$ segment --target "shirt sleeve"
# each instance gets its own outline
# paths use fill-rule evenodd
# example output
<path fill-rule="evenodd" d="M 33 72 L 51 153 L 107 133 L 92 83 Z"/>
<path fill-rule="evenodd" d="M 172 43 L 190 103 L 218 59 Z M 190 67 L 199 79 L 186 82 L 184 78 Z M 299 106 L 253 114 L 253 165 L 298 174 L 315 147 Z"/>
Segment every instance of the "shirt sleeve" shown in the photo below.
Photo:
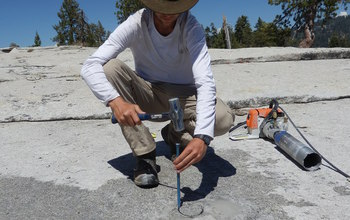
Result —
<path fill-rule="evenodd" d="M 131 44 L 134 38 L 136 32 L 139 26 L 137 20 L 141 17 L 142 11 L 137 11 L 134 15 L 130 16 L 127 20 L 118 26 L 115 30 L 103 44 L 98 48 L 96 52 L 91 55 L 84 63 L 81 71 L 81 75 L 95 96 L 103 103 L 107 106 L 109 102 L 119 96 L 119 94 L 107 79 L 102 66 L 112 59 L 115 58 Z"/>
<path fill-rule="evenodd" d="M 187 48 L 189 51 L 192 63 L 193 63 L 192 69 L 194 77 L 195 85 L 197 89 L 196 124 L 194 135 L 198 134 L 202 134 L 207 135 L 213 138 L 214 136 L 215 115 L 216 97 L 216 88 L 210 63 L 210 57 L 206 43 L 205 35 L 203 29 L 193 16 L 188 22 L 188 27 L 187 38 Z"/>

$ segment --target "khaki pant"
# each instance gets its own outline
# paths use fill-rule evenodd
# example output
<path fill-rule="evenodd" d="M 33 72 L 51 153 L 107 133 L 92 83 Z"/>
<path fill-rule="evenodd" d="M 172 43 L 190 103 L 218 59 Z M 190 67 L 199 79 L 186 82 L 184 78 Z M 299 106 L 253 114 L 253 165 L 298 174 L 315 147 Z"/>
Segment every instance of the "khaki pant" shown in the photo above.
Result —
<path fill-rule="evenodd" d="M 124 63 L 116 58 L 106 63 L 103 68 L 107 78 L 125 100 L 131 103 L 139 105 L 142 110 L 148 113 L 157 113 L 168 112 L 170 108 L 168 99 L 178 97 L 184 113 L 184 122 L 185 130 L 180 133 L 174 131 L 172 124 L 169 126 L 168 139 L 170 145 L 175 145 L 176 142 L 180 142 L 181 146 L 186 146 L 192 139 L 195 127 L 196 115 L 196 89 L 185 85 L 177 85 L 165 83 L 156 84 L 146 81 L 140 77 Z M 154 150 L 156 146 L 155 142 L 147 127 L 143 124 L 134 127 L 126 126 L 120 126 L 125 138 L 132 149 L 134 155 L 138 156 L 146 154 Z M 217 136 L 225 134 L 233 124 L 234 120 L 234 116 L 229 108 L 221 99 L 217 99 L 216 108 L 216 118 L 214 135 Z"/>

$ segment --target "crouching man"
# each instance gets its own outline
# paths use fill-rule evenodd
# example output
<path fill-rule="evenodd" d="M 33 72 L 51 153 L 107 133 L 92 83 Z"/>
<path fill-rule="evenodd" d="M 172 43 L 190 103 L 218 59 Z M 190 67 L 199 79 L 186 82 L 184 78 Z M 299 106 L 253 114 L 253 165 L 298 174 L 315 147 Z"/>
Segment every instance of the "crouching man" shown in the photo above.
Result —
<path fill-rule="evenodd" d="M 164 140 L 170 146 L 172 154 L 175 154 L 175 143 L 179 142 L 184 148 L 180 156 L 173 161 L 175 169 L 179 172 L 200 161 L 205 155 L 207 148 L 214 136 L 225 134 L 233 124 L 234 116 L 228 106 L 224 104 L 222 100 L 216 97 L 216 89 L 210 64 L 210 58 L 203 29 L 196 19 L 189 11 L 199 0 L 142 0 L 146 8 L 139 10 L 116 28 L 105 43 L 91 56 L 84 63 L 81 74 L 92 91 L 105 105 L 110 107 L 121 127 L 122 132 L 129 145 L 136 159 L 136 166 L 134 172 L 134 183 L 141 187 L 156 187 L 159 183 L 156 167 L 156 144 L 149 131 L 139 119 L 138 114 L 146 113 L 159 113 L 169 111 L 168 99 L 178 97 L 184 113 L 184 119 L 185 131 L 176 133 L 171 122 L 160 131 Z M 127 48 L 131 48 L 135 64 L 135 71 L 131 69 L 116 57 Z"/>

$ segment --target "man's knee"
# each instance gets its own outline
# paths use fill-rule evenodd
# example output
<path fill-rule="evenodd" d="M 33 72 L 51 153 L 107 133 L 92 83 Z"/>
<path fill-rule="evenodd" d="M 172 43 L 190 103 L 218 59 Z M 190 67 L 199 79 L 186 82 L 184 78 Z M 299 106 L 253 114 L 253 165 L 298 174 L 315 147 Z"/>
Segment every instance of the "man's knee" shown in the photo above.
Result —
<path fill-rule="evenodd" d="M 231 127 L 233 126 L 235 118 L 235 116 L 233 112 L 222 100 L 218 98 L 217 100 L 216 109 L 216 118 L 214 134 L 215 136 L 219 136 L 224 134 L 228 132 Z"/>
<path fill-rule="evenodd" d="M 115 77 L 120 77 L 120 75 L 127 75 L 125 74 L 124 74 L 129 68 L 125 63 L 120 60 L 116 58 L 117 59 L 113 59 L 107 62 L 103 67 L 104 72 L 106 76 L 109 81 Z"/>
<path fill-rule="evenodd" d="M 130 84 L 132 80 L 132 74 L 134 74 L 133 70 L 130 69 L 125 63 L 118 59 L 113 59 L 109 61 L 103 66 L 103 67 L 107 80 L 120 92 L 122 92 L 118 90 L 122 87 L 130 85 Z"/>

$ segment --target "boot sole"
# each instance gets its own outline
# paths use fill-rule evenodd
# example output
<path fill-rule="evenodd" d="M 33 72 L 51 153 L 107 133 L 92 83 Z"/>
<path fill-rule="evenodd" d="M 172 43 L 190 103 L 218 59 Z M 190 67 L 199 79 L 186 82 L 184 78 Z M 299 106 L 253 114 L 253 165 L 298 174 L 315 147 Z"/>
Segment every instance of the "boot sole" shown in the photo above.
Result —
<path fill-rule="evenodd" d="M 159 181 L 157 177 L 155 175 L 151 174 L 141 174 L 134 178 L 134 184 L 142 188 L 150 188 L 157 187 L 159 185 Z"/>

